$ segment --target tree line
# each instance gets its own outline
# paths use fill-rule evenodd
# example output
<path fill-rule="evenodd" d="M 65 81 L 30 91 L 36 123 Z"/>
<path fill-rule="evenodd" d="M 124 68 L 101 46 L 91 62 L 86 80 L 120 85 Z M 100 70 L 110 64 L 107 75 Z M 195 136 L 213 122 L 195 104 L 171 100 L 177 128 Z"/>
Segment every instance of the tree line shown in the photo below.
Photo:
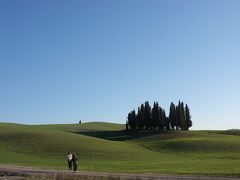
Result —
<path fill-rule="evenodd" d="M 179 101 L 177 106 L 172 102 L 170 105 L 169 116 L 167 117 L 164 109 L 159 106 L 158 102 L 154 102 L 153 106 L 152 108 L 147 100 L 145 103 L 138 107 L 137 113 L 134 109 L 130 112 L 129 112 L 126 123 L 126 130 L 137 132 L 135 131 L 153 131 L 157 130 L 161 131 L 176 130 L 189 130 L 189 129 L 192 125 L 190 110 L 187 104 L 185 106 L 184 103 Z"/>

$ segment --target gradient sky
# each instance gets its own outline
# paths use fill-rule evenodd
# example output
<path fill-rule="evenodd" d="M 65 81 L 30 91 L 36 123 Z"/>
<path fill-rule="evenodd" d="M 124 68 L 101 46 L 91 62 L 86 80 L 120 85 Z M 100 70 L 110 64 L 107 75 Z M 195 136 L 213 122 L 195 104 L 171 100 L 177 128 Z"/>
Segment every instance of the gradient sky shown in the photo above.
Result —
<path fill-rule="evenodd" d="M 169 106 L 172 101 L 177 104 L 179 99 L 188 104 L 190 108 L 193 122 L 193 129 L 221 129 L 240 128 L 240 10 L 240 1 L 236 0 L 126 0 L 91 0 L 77 1 L 43 0 L 39 1 L 25 0 L 0 0 L 0 121 L 30 124 L 55 123 L 77 123 L 80 119 L 84 122 L 91 121 L 100 121 L 124 123 L 128 112 L 147 100 L 152 104 L 156 100 L 165 109 L 168 115 Z"/>

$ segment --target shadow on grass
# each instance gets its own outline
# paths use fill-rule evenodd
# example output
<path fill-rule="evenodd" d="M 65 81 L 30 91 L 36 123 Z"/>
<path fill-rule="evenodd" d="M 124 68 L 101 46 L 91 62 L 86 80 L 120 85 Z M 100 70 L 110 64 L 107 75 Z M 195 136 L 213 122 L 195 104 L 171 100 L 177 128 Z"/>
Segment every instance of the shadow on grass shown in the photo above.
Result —
<path fill-rule="evenodd" d="M 133 133 L 123 130 L 119 130 L 121 131 L 88 131 L 72 132 L 75 133 L 80 134 L 93 137 L 109 140 L 114 141 L 121 141 L 137 139 L 142 138 L 156 134 L 160 133 L 158 132 L 147 132 Z"/>

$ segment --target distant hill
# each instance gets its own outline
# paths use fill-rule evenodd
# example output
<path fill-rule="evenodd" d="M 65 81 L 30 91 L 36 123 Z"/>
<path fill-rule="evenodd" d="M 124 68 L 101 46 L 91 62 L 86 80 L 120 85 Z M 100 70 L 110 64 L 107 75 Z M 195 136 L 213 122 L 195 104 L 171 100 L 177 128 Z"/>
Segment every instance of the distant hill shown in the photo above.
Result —
<path fill-rule="evenodd" d="M 239 130 L 235 131 L 199 131 L 156 133 L 141 133 L 134 135 L 130 134 L 124 130 L 125 125 L 109 123 L 91 122 L 91 123 L 74 124 L 36 125 L 27 125 L 0 123 L 0 164 L 7 164 L 42 167 L 47 168 L 67 169 L 67 152 L 71 151 L 77 155 L 78 159 L 79 169 L 89 171 L 116 172 L 144 173 L 185 174 L 211 174 L 240 175 L 240 137 L 238 133 L 234 133 L 229 136 L 229 132 L 239 132 Z"/>
<path fill-rule="evenodd" d="M 240 129 L 232 129 L 228 130 L 221 133 L 231 135 L 236 135 L 240 136 Z"/>

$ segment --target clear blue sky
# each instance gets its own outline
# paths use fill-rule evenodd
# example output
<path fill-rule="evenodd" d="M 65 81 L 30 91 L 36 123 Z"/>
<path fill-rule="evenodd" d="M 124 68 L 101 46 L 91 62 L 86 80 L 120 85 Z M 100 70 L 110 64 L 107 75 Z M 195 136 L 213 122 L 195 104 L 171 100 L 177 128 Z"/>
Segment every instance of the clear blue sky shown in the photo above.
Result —
<path fill-rule="evenodd" d="M 156 101 L 168 112 L 171 101 L 177 103 L 179 99 L 188 104 L 191 110 L 192 118 L 194 124 L 193 129 L 219 129 L 240 128 L 240 10 L 240 1 L 234 0 L 143 0 L 94 0 L 75 1 L 45 0 L 37 1 L 27 0 L 0 0 L 0 121 L 31 124 L 50 123 L 76 123 L 80 118 L 83 122 L 90 121 L 102 121 L 124 123 L 128 112 L 137 107 L 146 100 L 151 102 Z"/>

